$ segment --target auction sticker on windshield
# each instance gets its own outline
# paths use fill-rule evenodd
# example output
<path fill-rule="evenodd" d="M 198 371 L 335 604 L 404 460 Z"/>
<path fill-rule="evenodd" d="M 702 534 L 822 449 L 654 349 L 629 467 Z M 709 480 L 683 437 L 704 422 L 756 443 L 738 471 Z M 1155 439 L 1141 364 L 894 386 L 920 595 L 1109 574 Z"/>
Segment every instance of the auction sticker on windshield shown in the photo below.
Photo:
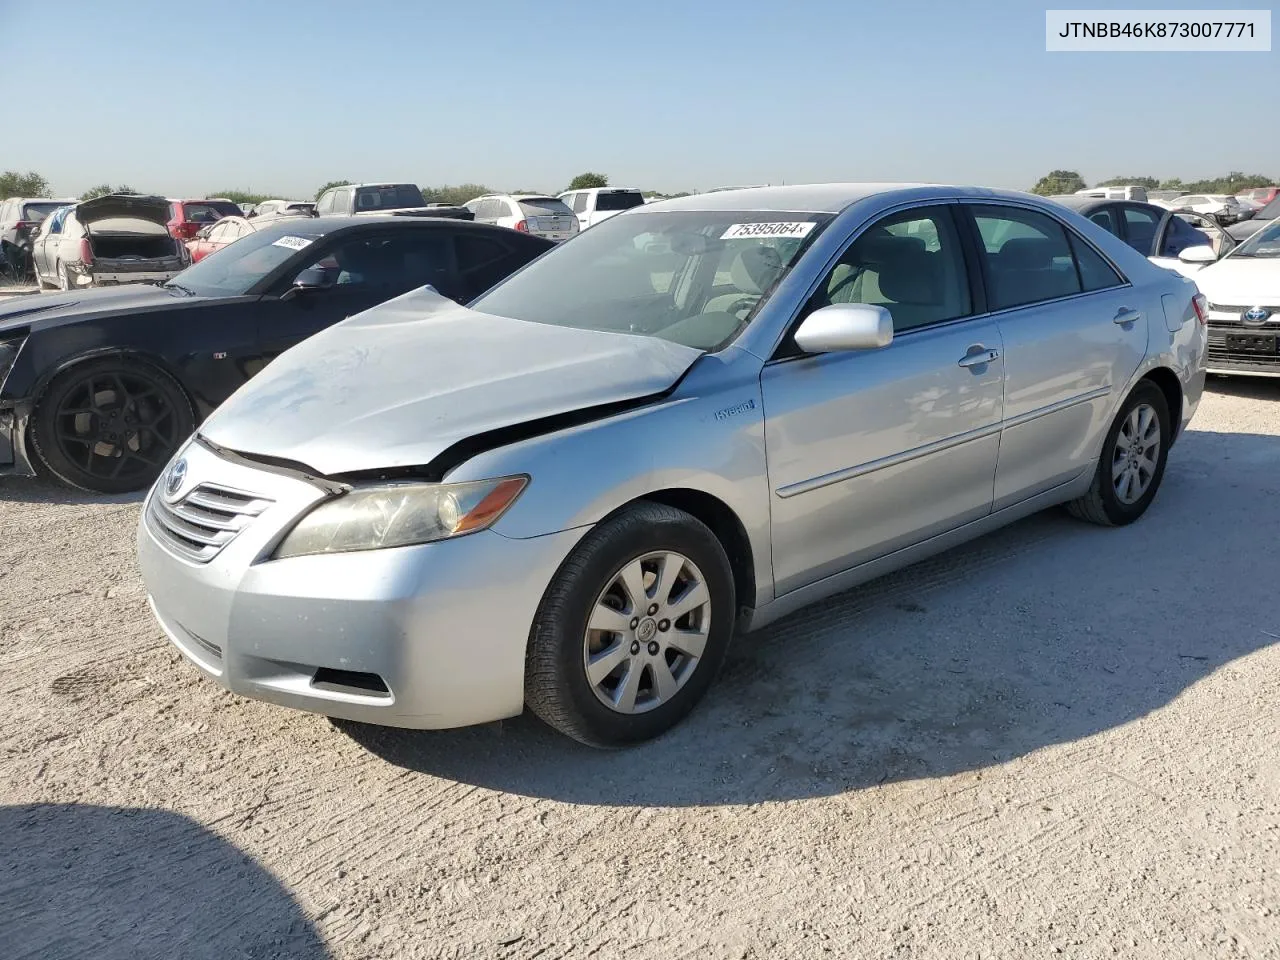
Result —
<path fill-rule="evenodd" d="M 314 242 L 308 238 L 292 236 L 284 236 L 273 242 L 273 245 L 298 250 L 302 249 Z"/>
<path fill-rule="evenodd" d="M 810 222 L 768 222 L 731 224 L 719 239 L 758 238 L 778 238 L 782 237 L 797 238 L 806 237 L 817 224 Z"/>

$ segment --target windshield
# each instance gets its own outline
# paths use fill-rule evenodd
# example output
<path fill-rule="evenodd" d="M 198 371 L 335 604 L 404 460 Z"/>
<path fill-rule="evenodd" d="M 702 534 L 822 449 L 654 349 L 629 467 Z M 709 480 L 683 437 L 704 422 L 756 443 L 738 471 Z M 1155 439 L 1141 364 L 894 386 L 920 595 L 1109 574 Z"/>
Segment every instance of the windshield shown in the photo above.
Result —
<path fill-rule="evenodd" d="M 638 191 L 602 191 L 597 194 L 596 205 L 596 211 L 620 211 L 643 205 L 643 195 Z"/>
<path fill-rule="evenodd" d="M 1280 220 L 1274 220 L 1242 244 L 1232 252 L 1231 257 L 1247 257 L 1270 259 L 1280 259 Z"/>
<path fill-rule="evenodd" d="M 1280 197 L 1277 197 L 1260 209 L 1255 215 L 1254 220 L 1273 220 L 1280 216 Z"/>
<path fill-rule="evenodd" d="M 425 200 L 419 188 L 411 184 L 399 184 L 357 188 L 355 192 L 355 211 L 360 212 L 402 208 L 421 207 L 425 205 Z"/>
<path fill-rule="evenodd" d="M 207 256 L 181 273 L 166 285 L 200 296 L 237 296 L 246 294 L 251 288 L 300 250 L 318 239 L 322 233 L 297 227 L 309 223 L 301 218 L 290 218 L 290 224 L 269 227 L 247 235 Z"/>
<path fill-rule="evenodd" d="M 490 314 L 560 326 L 652 336 L 705 350 L 717 350 L 739 334 L 801 254 L 831 218 L 828 214 L 745 211 L 709 212 L 645 212 L 612 217 L 541 258 L 471 304 L 476 309 Z"/>
<path fill-rule="evenodd" d="M 21 220 L 37 222 L 41 221 L 56 209 L 63 205 L 59 202 L 40 202 L 23 204 Z"/>
<path fill-rule="evenodd" d="M 534 197 L 532 198 L 522 198 L 517 201 L 524 216 L 528 217 L 549 216 L 572 216 L 572 211 L 564 202 L 558 199 L 545 197 Z"/>

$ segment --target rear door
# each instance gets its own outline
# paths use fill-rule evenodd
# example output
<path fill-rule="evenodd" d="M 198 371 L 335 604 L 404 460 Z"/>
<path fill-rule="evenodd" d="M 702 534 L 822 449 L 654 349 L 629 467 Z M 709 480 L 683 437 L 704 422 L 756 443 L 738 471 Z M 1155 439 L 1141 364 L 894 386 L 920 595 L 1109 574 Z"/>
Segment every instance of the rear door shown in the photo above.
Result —
<path fill-rule="evenodd" d="M 1090 467 L 1119 396 L 1145 355 L 1148 322 L 1163 322 L 1160 303 L 1148 304 L 1107 259 L 1080 235 L 1046 213 L 1012 204 L 963 204 L 972 225 L 970 233 L 982 264 L 988 307 L 999 324 L 1005 359 L 1004 411 L 994 495 L 995 511 L 1071 480 Z"/>

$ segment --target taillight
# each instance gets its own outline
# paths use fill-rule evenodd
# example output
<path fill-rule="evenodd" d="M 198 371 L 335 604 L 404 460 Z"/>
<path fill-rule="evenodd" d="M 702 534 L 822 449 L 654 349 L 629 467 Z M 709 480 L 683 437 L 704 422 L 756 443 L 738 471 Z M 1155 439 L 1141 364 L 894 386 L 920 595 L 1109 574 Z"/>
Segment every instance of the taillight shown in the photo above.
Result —
<path fill-rule="evenodd" d="M 1207 298 L 1202 293 L 1196 293 L 1192 299 L 1192 304 L 1197 316 L 1199 323 L 1204 327 L 1207 323 Z"/>
<path fill-rule="evenodd" d="M 81 238 L 79 245 L 80 262 L 84 264 L 90 264 L 93 260 L 93 254 L 88 238 Z"/>
<path fill-rule="evenodd" d="M 521 220 L 514 225 L 514 229 L 518 231 L 528 233 L 529 228 L 526 220 Z"/>
<path fill-rule="evenodd" d="M 36 224 L 32 221 L 24 221 L 20 220 L 15 223 L 15 229 L 21 229 L 34 227 Z"/>

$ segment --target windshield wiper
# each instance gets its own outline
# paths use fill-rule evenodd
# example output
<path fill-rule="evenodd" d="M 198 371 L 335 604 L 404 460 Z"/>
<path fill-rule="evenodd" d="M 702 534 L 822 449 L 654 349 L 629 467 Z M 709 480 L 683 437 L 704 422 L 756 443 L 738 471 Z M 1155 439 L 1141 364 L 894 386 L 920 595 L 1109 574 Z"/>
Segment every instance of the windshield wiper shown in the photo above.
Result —
<path fill-rule="evenodd" d="M 196 296 L 194 291 L 187 287 L 172 281 L 163 284 L 166 289 L 175 289 L 180 291 L 187 296 Z"/>

